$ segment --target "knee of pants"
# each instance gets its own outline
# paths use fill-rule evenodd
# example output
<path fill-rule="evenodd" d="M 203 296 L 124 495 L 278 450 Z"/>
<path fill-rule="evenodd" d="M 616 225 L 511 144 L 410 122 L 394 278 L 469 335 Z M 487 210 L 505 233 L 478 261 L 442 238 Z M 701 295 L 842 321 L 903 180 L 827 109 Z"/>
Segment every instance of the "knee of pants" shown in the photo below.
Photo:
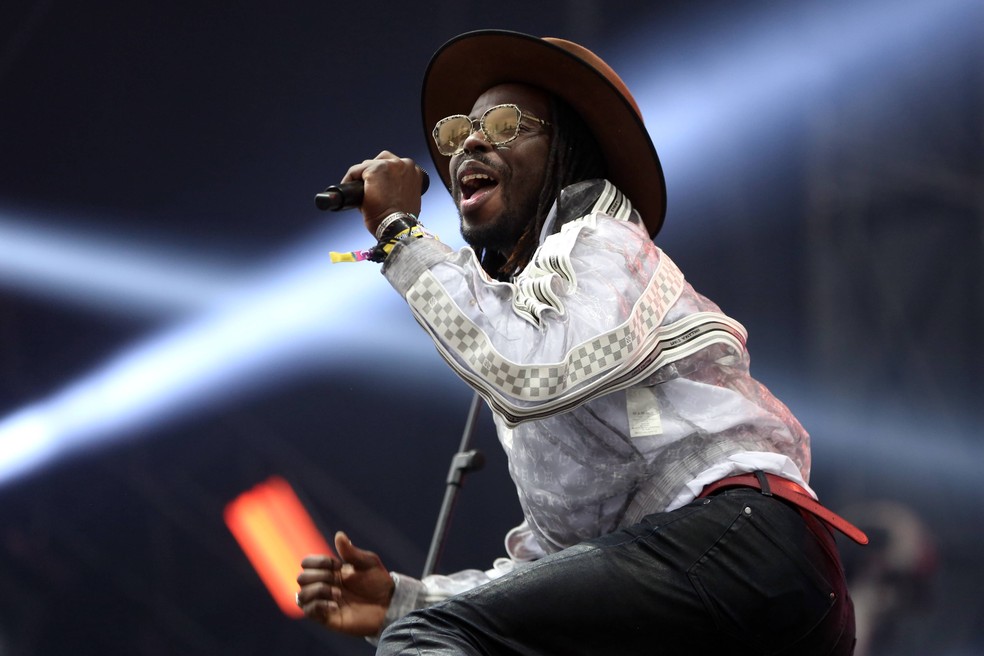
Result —
<path fill-rule="evenodd" d="M 400 654 L 426 654 L 435 656 L 459 654 L 464 655 L 480 653 L 468 638 L 467 634 L 456 623 L 447 621 L 440 612 L 432 608 L 416 611 L 395 622 L 385 629 L 380 638 L 377 649 L 377 656 L 394 656 Z"/>
<path fill-rule="evenodd" d="M 396 654 L 413 653 L 413 635 L 417 628 L 418 622 L 412 615 L 408 615 L 388 626 L 381 634 L 377 647 L 376 655 L 385 654 L 389 655 Z"/>

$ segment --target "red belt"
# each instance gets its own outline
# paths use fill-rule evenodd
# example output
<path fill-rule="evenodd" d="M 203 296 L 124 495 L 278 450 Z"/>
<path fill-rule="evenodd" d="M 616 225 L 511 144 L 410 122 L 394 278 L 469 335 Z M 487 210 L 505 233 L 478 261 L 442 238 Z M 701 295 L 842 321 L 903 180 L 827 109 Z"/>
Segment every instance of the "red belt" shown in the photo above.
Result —
<path fill-rule="evenodd" d="M 828 509 L 812 498 L 801 486 L 790 480 L 776 475 L 757 472 L 724 478 L 706 486 L 698 497 L 706 497 L 725 488 L 738 487 L 749 487 L 760 490 L 764 494 L 778 497 L 814 515 L 830 526 L 838 530 L 857 543 L 864 545 L 869 541 L 865 533 L 840 516 Z"/>

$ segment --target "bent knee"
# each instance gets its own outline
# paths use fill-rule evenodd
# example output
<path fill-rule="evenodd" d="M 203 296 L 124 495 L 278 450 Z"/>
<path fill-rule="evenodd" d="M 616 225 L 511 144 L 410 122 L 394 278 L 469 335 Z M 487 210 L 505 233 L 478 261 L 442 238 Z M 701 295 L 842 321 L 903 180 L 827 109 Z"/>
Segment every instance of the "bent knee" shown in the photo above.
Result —
<path fill-rule="evenodd" d="M 381 635 L 377 650 L 377 656 L 415 655 L 425 654 L 436 656 L 466 655 L 483 653 L 476 646 L 466 630 L 446 614 L 430 608 L 413 612 L 387 627 Z"/>

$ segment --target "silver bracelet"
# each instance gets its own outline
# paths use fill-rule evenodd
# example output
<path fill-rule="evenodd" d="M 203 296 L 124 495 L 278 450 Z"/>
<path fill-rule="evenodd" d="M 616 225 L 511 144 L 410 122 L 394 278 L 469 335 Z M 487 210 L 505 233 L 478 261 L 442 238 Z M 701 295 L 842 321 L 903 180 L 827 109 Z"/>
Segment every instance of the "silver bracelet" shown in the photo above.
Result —
<path fill-rule="evenodd" d="M 417 221 L 416 217 L 410 213 L 399 211 L 391 214 L 384 218 L 378 226 L 375 232 L 375 236 L 377 240 L 381 240 L 388 227 L 397 220 L 410 218 L 415 224 Z"/>

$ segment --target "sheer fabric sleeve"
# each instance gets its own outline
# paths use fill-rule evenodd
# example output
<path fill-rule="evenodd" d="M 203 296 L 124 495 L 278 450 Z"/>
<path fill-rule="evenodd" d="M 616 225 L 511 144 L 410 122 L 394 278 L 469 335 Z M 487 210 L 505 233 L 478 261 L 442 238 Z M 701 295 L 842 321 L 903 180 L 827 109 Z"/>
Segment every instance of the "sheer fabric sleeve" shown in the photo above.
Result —
<path fill-rule="evenodd" d="M 660 329 L 668 313 L 683 291 L 686 283 L 678 268 L 654 245 L 640 223 L 595 213 L 565 224 L 559 232 L 546 238 L 524 271 L 510 283 L 491 280 L 481 269 L 473 252 L 467 248 L 454 253 L 434 240 L 422 239 L 399 245 L 384 264 L 384 274 L 406 300 L 415 317 L 432 338 L 439 353 L 459 376 L 475 388 L 508 425 L 563 412 L 603 394 L 633 385 L 670 360 L 707 345 L 709 339 L 725 339 L 741 351 L 745 337 L 740 325 L 717 313 L 694 313 L 671 329 Z"/>

